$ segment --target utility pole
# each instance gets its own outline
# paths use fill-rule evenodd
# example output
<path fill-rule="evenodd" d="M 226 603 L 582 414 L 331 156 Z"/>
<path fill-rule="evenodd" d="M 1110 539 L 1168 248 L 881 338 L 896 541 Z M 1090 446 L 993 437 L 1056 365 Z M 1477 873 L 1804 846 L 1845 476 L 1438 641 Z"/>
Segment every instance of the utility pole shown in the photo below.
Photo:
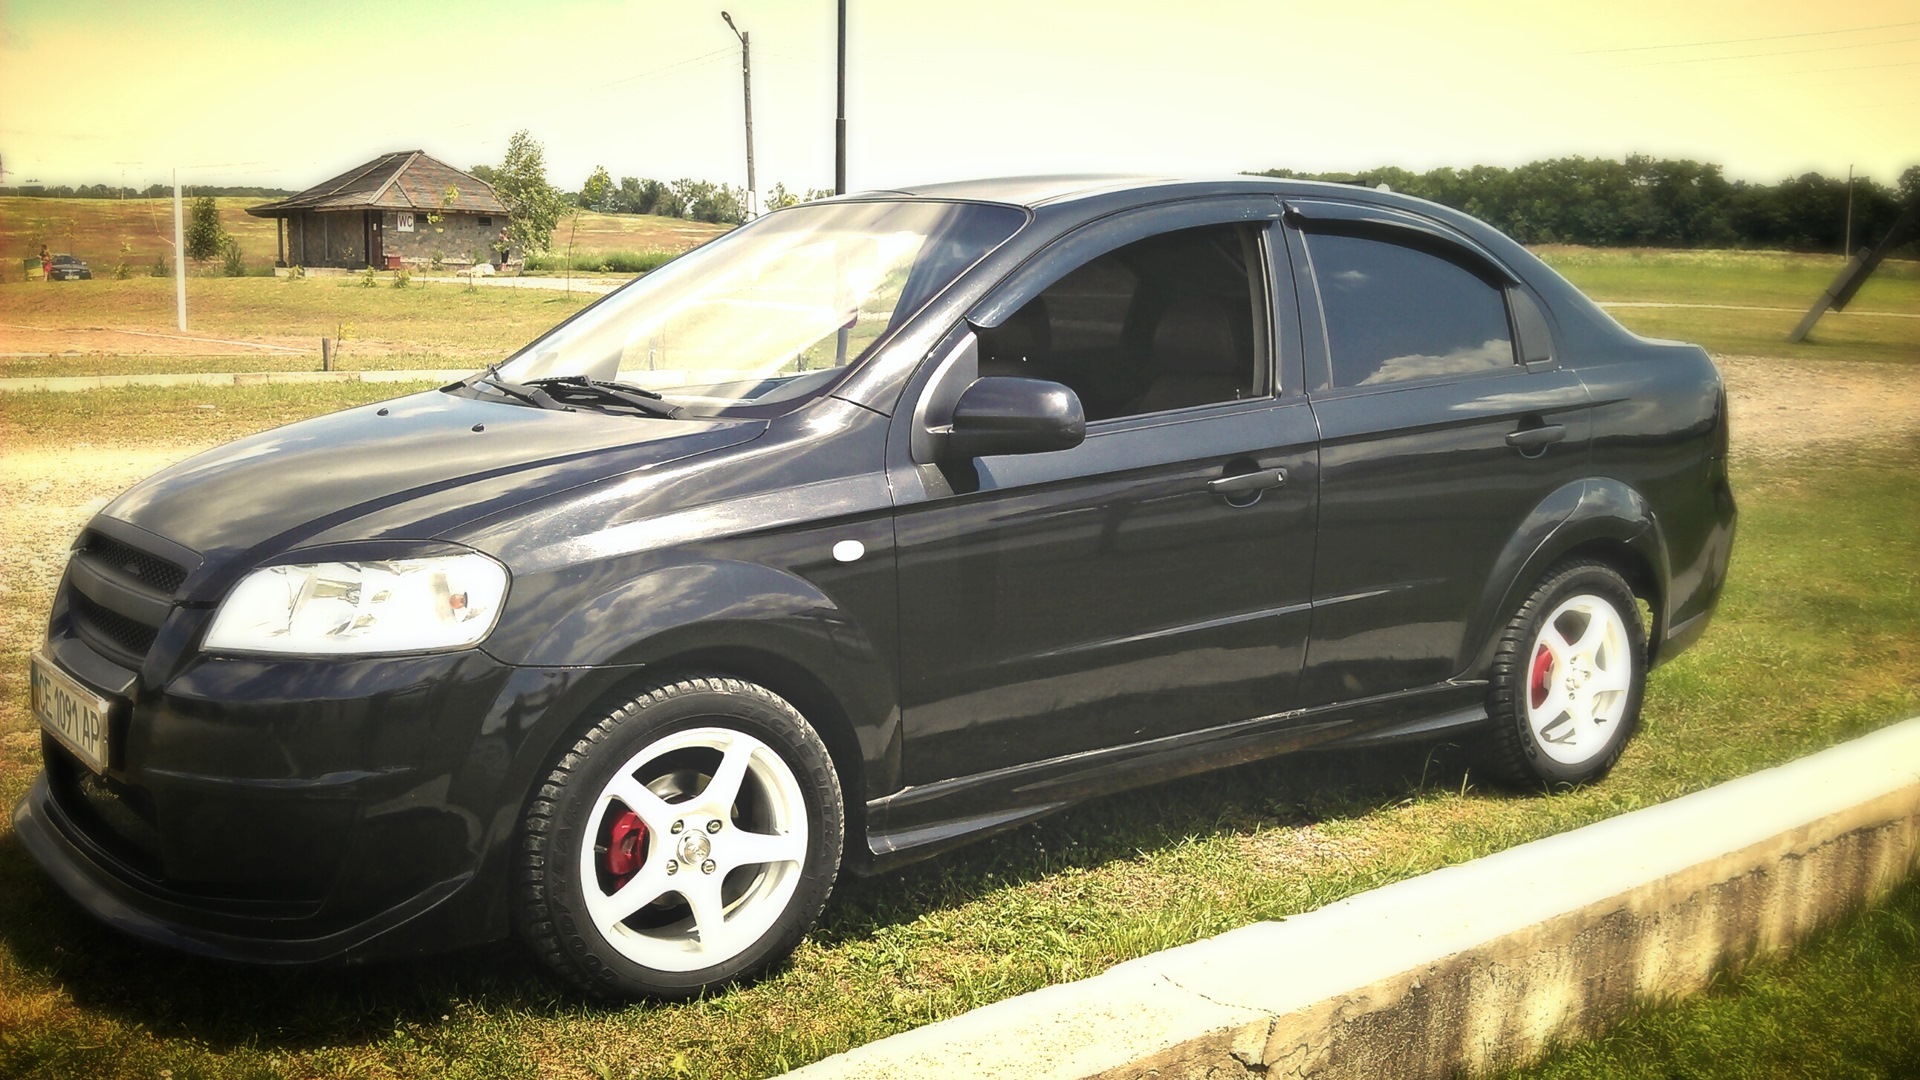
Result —
<path fill-rule="evenodd" d="M 847 190 L 846 165 L 846 31 L 847 24 L 846 0 L 838 0 L 837 92 L 837 105 L 835 131 L 836 146 L 835 153 L 835 194 L 845 194 Z"/>
<path fill-rule="evenodd" d="M 187 329 L 185 287 L 184 247 L 181 191 L 176 167 L 173 173 L 174 187 L 174 244 L 175 250 L 174 271 L 178 329 L 184 333 Z"/>
<path fill-rule="evenodd" d="M 1853 254 L 1851 242 L 1851 225 L 1853 202 L 1853 182 L 1854 166 L 1850 163 L 1847 187 L 1847 198 L 1845 232 L 1845 237 L 1843 249 L 1843 256 L 1850 259 Z"/>
<path fill-rule="evenodd" d="M 751 103 L 750 58 L 750 39 L 748 33 L 738 30 L 727 11 L 722 11 L 722 18 L 739 39 L 742 47 L 742 52 L 748 198 L 747 215 L 750 220 L 758 214 L 757 186 L 755 176 L 753 141 L 753 127 Z"/>

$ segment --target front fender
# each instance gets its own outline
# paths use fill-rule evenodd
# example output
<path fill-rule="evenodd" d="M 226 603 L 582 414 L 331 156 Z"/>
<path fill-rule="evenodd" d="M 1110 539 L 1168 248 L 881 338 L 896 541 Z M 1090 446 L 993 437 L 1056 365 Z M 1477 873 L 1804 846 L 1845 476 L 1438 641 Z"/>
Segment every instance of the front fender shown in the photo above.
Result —
<path fill-rule="evenodd" d="M 1617 479 L 1600 477 L 1571 482 L 1550 494 L 1529 514 L 1501 554 L 1485 586 L 1467 642 L 1471 651 L 1461 666 L 1463 677 L 1477 677 L 1492 666 L 1499 629 L 1552 566 L 1578 549 L 1598 547 L 1626 550 L 1644 573 L 1643 585 L 1655 594 L 1648 597 L 1656 617 L 1655 641 L 1667 615 L 1664 604 L 1670 578 L 1668 550 L 1652 507 L 1642 495 Z"/>

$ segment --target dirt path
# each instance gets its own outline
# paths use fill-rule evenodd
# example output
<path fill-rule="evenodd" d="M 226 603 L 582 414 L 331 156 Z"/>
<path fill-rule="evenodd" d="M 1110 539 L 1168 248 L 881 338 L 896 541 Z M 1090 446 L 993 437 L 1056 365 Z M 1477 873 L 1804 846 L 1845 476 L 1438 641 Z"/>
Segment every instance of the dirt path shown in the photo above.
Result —
<path fill-rule="evenodd" d="M 1715 357 L 1728 387 L 1734 458 L 1778 459 L 1844 442 L 1884 443 L 1920 430 L 1920 367 L 1879 364 L 1818 364 L 1749 356 Z"/>

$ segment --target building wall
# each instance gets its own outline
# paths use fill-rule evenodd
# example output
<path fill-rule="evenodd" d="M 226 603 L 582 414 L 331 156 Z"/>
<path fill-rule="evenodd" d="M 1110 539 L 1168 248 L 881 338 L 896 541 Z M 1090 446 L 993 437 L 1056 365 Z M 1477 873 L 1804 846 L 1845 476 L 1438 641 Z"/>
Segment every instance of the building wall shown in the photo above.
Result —
<path fill-rule="evenodd" d="M 497 262 L 501 258 L 494 245 L 500 242 L 508 220 L 505 214 L 482 215 L 469 212 L 439 211 L 432 215 L 422 211 L 412 212 L 413 226 L 411 232 L 400 229 L 402 211 L 387 210 L 382 215 L 383 254 L 398 255 L 413 265 L 429 264 L 436 259 L 448 262 Z M 519 251 L 509 252 L 510 257 L 518 258 Z M 481 225 L 483 218 L 490 224 Z M 439 221 L 429 220 L 436 215 Z"/>

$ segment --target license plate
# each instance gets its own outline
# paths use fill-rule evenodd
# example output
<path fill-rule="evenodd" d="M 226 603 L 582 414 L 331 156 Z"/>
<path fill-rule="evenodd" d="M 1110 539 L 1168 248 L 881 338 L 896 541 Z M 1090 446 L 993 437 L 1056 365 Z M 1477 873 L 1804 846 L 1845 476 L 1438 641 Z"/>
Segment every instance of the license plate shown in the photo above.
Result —
<path fill-rule="evenodd" d="M 36 653 L 32 660 L 30 678 L 31 707 L 41 726 L 96 772 L 105 772 L 108 757 L 108 723 L 109 701 L 87 689 L 62 671 L 43 653 Z"/>

